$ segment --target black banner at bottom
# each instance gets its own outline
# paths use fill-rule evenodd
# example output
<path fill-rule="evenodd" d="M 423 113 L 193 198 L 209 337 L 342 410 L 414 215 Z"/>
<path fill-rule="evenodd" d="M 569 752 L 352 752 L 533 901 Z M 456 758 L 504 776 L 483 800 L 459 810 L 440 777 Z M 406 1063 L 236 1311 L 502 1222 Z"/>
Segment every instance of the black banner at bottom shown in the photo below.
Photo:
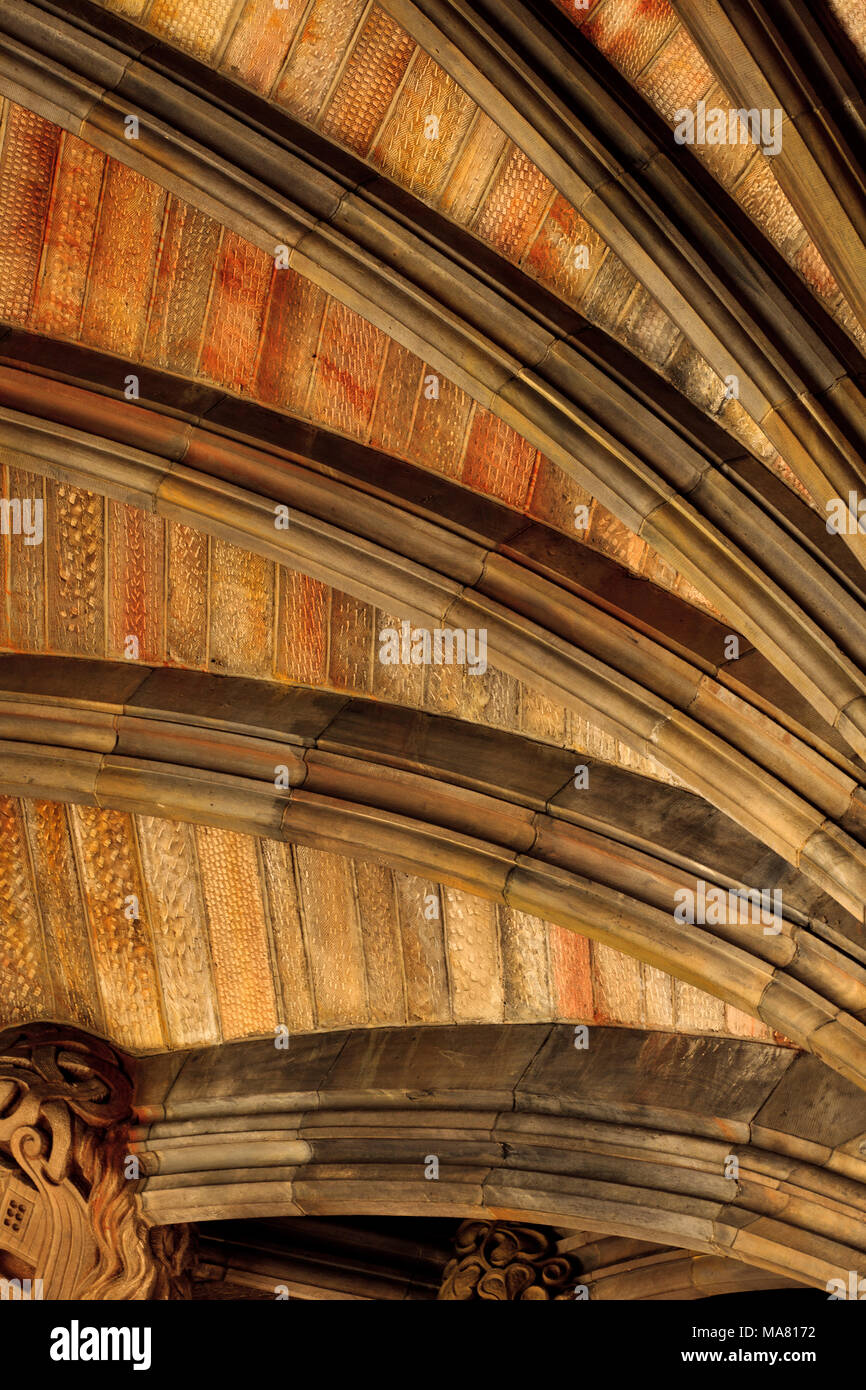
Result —
<path fill-rule="evenodd" d="M 298 1355 L 313 1356 L 330 1379 L 344 1369 L 349 1376 L 373 1372 L 380 1378 L 466 1377 L 478 1355 L 488 1376 L 500 1370 L 512 1380 L 518 1373 L 515 1354 L 586 1368 L 590 1357 L 593 1379 L 626 1374 L 703 1376 L 707 1369 L 737 1373 L 742 1368 L 761 1367 L 768 1377 L 795 1368 L 812 1370 L 824 1381 L 859 1362 L 865 1326 L 858 1309 L 813 1290 L 739 1295 L 687 1302 L 590 1302 L 567 1299 L 541 1309 L 525 1307 L 503 1316 L 505 1309 L 431 1306 L 421 1301 L 274 1300 L 144 1303 L 48 1303 L 8 1300 L 0 1303 L 3 1383 L 20 1383 L 24 1375 L 56 1384 L 131 1375 L 136 1381 L 195 1373 L 222 1385 L 238 1377 L 257 1382 L 273 1368 L 298 1369 Z"/>

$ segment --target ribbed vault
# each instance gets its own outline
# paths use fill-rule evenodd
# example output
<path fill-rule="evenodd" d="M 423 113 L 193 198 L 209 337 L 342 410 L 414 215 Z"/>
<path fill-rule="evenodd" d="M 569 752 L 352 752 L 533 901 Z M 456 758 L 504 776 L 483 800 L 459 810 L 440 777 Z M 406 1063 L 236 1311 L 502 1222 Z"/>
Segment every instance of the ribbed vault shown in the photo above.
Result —
<path fill-rule="evenodd" d="M 275 528 L 275 497 L 253 495 L 184 466 L 179 469 L 135 452 L 110 463 L 99 445 L 95 464 L 67 468 L 77 482 L 114 475 L 114 493 L 147 501 L 176 520 L 207 525 L 225 539 L 254 545 L 265 558 L 299 564 L 315 578 L 328 580 L 406 620 L 486 630 L 491 661 L 558 702 L 579 710 L 639 753 L 650 752 L 671 773 L 686 780 L 786 858 L 800 866 L 853 915 L 862 917 L 864 851 L 849 831 L 859 832 L 863 814 L 854 764 L 839 768 L 834 757 L 821 759 L 806 741 L 799 749 L 786 724 L 777 725 L 762 709 L 752 709 L 693 666 L 635 629 L 620 637 L 616 619 L 569 594 L 567 610 L 555 586 L 503 559 L 496 562 L 477 545 L 434 533 L 416 520 L 409 557 L 394 552 L 392 535 L 406 535 L 399 521 L 375 507 L 366 534 L 390 539 L 386 549 L 295 510 L 288 529 Z M 358 517 L 356 497 L 343 493 L 343 507 L 333 481 L 317 503 L 308 486 L 300 495 L 329 518 Z M 23 421 L 17 437 L 38 456 L 46 453 L 42 424 L 34 431 Z M 64 441 L 80 457 L 93 443 L 79 433 Z M 792 752 L 799 752 L 799 788 L 792 774 Z M 277 482 L 277 500 L 299 496 Z M 216 463 L 223 477 L 232 467 L 223 458 Z M 740 786 L 731 785 L 732 768 L 739 772 Z M 435 557 L 437 568 L 418 563 Z"/>
<path fill-rule="evenodd" d="M 68 663 L 7 658 L 5 732 L 20 735 L 4 743 L 9 790 L 235 828 L 390 863 L 392 867 L 435 877 L 512 907 L 585 932 L 758 1016 L 857 1080 L 863 1079 L 866 973 L 855 957 L 829 942 L 845 940 L 840 930 L 789 906 L 804 926 L 745 921 L 726 905 L 718 930 L 675 922 L 676 890 L 696 891 L 699 874 L 725 879 L 711 860 L 715 841 L 695 801 L 672 789 L 625 787 L 617 795 L 615 772 L 602 779 L 601 795 L 574 789 L 572 754 L 480 736 L 475 729 L 387 708 L 296 689 L 288 692 L 168 670 L 147 679 L 130 667 L 92 663 L 69 674 Z M 738 873 L 778 880 L 778 869 L 745 841 L 736 853 Z M 786 902 L 822 907 L 794 884 Z M 257 724 L 243 727 L 241 711 L 254 704 Z M 71 682 L 78 693 L 72 705 L 59 692 Z M 518 785 L 511 785 L 510 767 L 526 769 Z"/>
<path fill-rule="evenodd" d="M 503 7 L 460 0 L 216 0 L 204 8 L 171 0 L 0 0 L 0 1029 L 25 1027 L 2 1065 L 22 1067 L 30 1026 L 50 1023 L 106 1040 L 70 1044 L 134 1088 L 133 1147 L 143 1163 L 136 1211 L 146 1224 L 253 1223 L 213 1229 L 211 1269 L 268 1288 L 255 1230 L 305 1217 L 470 1217 L 544 1224 L 581 1255 L 592 1298 L 666 1298 L 843 1278 L 865 1259 L 866 937 L 866 571 L 862 527 L 829 531 L 826 512 L 841 498 L 852 516 L 866 481 L 863 41 L 853 4 L 696 0 L 526 0 Z M 779 109 L 781 146 L 677 144 L 677 113 L 697 105 Z M 382 661 L 382 632 L 405 624 L 485 632 L 485 667 Z M 772 929 L 728 907 L 712 921 L 679 921 L 682 891 L 781 893 Z M 41 509 L 39 540 L 11 524 L 16 506 Z M 86 1151 L 69 1207 L 78 1223 L 93 1161 Z"/>
<path fill-rule="evenodd" d="M 405 228 L 404 195 L 395 200 L 380 179 L 374 195 L 363 183 L 361 169 L 325 178 L 314 165 L 325 155 L 321 146 L 291 154 L 285 136 L 278 155 L 261 132 L 243 137 L 258 145 L 256 168 L 274 169 L 272 193 L 256 178 L 257 195 L 252 207 L 239 186 L 252 177 L 238 116 L 206 109 L 205 98 L 181 102 L 145 53 L 135 95 L 152 97 L 161 139 L 172 140 L 165 116 L 189 126 L 182 164 L 188 196 L 273 255 L 275 242 L 288 248 L 288 264 L 338 296 L 446 373 L 477 401 L 513 425 L 687 575 L 789 677 L 800 681 L 813 704 L 862 752 L 866 722 L 862 675 L 847 651 L 858 648 L 859 625 L 849 596 L 752 496 L 745 479 L 752 467 L 742 450 L 679 399 L 679 429 L 669 423 L 674 401 L 643 370 L 575 313 L 519 281 L 519 272 L 499 272 L 479 242 L 452 250 L 455 234 L 442 227 L 431 237 L 425 214 L 423 238 Z M 167 153 L 150 155 L 146 131 L 135 141 L 123 141 L 121 112 L 73 126 L 158 180 Z M 61 90 L 35 104 L 53 112 L 78 81 L 84 95 L 105 56 L 92 39 L 73 49 L 83 71 L 66 73 Z M 837 610 L 833 648 L 822 638 L 813 617 L 819 593 L 821 613 Z M 195 151 L 193 126 L 226 151 L 216 175 L 213 155 Z M 837 468 L 833 484 L 844 497 L 857 479 Z M 484 279 L 467 272 L 467 264 L 488 261 Z M 129 57 L 125 53 L 116 77 L 119 91 Z M 32 75 L 38 85 L 49 72 L 43 64 Z M 839 374 L 833 367 L 821 390 L 828 390 Z M 843 412 L 857 418 L 856 402 Z M 734 522 L 736 542 L 724 529 Z"/>

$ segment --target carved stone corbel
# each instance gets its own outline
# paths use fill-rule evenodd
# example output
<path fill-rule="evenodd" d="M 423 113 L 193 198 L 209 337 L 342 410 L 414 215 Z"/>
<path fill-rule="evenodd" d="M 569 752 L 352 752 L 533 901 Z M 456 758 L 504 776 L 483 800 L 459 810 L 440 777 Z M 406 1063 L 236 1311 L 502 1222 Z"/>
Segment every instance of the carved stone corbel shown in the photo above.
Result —
<path fill-rule="evenodd" d="M 75 1029 L 37 1023 L 0 1033 L 0 1277 L 3 1296 L 93 1300 L 184 1297 L 184 1256 L 190 1241 L 185 1227 L 150 1231 L 141 1214 L 135 1183 L 125 1177 L 126 1137 L 132 1106 L 132 1080 L 122 1059 L 112 1047 Z"/>
<path fill-rule="evenodd" d="M 571 1298 L 578 1279 L 578 1269 L 567 1256 L 559 1255 L 548 1236 L 536 1228 L 511 1223 L 470 1220 L 461 1224 L 455 1239 L 455 1257 L 446 1265 L 438 1299 L 447 1301 L 486 1300 L 563 1300 Z"/>

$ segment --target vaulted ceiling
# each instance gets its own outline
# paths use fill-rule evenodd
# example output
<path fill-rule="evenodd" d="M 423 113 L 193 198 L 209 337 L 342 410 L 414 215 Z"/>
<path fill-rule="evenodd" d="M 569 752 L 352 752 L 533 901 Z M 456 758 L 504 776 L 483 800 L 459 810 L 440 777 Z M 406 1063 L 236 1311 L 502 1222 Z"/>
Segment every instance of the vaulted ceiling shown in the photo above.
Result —
<path fill-rule="evenodd" d="M 533 0 L 504 7 L 458 0 L 208 0 L 0 0 L 0 497 L 43 508 L 40 540 L 4 524 L 0 560 L 0 1028 L 47 1019 L 91 1031 L 141 1059 L 254 1044 L 284 1025 L 308 1045 L 365 1030 L 564 1025 L 644 1031 L 644 1052 L 611 1063 L 640 1096 L 656 1036 L 702 1066 L 805 1063 L 839 1093 L 847 1124 L 755 1125 L 739 1142 L 806 1161 L 851 1184 L 836 1233 L 848 1249 L 866 1249 L 866 1168 L 858 1144 L 866 1112 L 866 550 L 861 529 L 828 530 L 827 508 L 866 487 L 863 25 L 859 4 L 756 0 Z M 404 622 L 486 631 L 487 667 L 382 664 L 379 633 Z M 782 891 L 779 933 L 742 923 L 681 924 L 673 915 L 677 891 L 697 882 Z M 546 1218 L 604 1238 L 625 1235 L 705 1253 L 718 1247 L 695 1225 L 592 1213 L 586 1198 L 544 1207 Z M 676 143 L 678 113 L 697 105 L 777 111 L 782 145 Z M 821 1285 L 834 1259 L 761 1239 L 733 1251 L 754 1268 Z M 730 1127 L 693 1073 L 679 1125 Z M 512 1202 L 454 1197 L 453 1212 L 532 1208 L 525 1192 Z M 380 1211 L 364 1180 L 335 1212 Z M 676 1254 L 671 1287 L 690 1284 L 692 1257 Z M 731 1104 L 749 1131 L 759 1104 Z"/>

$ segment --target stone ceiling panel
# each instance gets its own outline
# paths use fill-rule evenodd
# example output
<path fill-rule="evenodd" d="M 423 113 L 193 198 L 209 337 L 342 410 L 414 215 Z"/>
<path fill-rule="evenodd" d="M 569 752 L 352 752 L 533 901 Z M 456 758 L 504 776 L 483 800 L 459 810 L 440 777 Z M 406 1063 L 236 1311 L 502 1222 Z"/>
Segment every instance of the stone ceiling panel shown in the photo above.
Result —
<path fill-rule="evenodd" d="M 625 342 L 670 379 L 672 357 L 685 340 L 665 314 L 582 217 L 561 197 L 525 154 L 505 138 L 454 81 L 379 7 L 315 0 L 301 28 L 293 5 L 281 14 L 282 28 L 257 0 L 230 14 L 217 56 L 194 55 L 254 89 L 365 158 L 407 188 L 453 216 Z M 571 0 L 556 2 L 673 128 L 675 111 L 700 99 L 732 106 L 667 0 L 596 0 L 576 10 Z M 716 147 L 695 147 L 708 167 L 861 346 L 866 339 L 834 279 L 774 177 L 769 159 L 750 142 L 743 164 L 720 158 Z M 725 399 L 723 383 L 714 375 L 715 408 L 722 423 L 788 480 L 783 460 L 734 401 Z M 231 61 L 235 35 L 243 45 L 251 32 L 270 53 L 265 69 L 281 73 L 269 87 Z M 152 6 L 134 18 L 170 43 L 190 49 L 185 21 L 156 14 Z M 467 177 L 472 177 L 475 198 L 460 196 Z M 707 365 L 694 353 L 696 375 Z M 426 122 L 430 115 L 437 119 L 434 135 Z M 567 222 L 573 235 L 562 235 Z"/>
<path fill-rule="evenodd" d="M 646 1027 L 771 1040 L 772 1030 L 702 991 L 610 948 L 528 915 L 413 875 L 304 846 L 261 840 L 224 830 L 92 807 L 0 796 L 0 966 L 5 984 L 0 998 L 0 1028 L 45 1017 L 93 1030 L 134 1053 L 176 1049 L 251 1036 L 270 1037 L 282 1023 L 291 1033 L 386 1025 L 554 1021 Z"/>
<path fill-rule="evenodd" d="M 138 362 L 221 385 L 229 390 L 292 411 L 480 490 L 573 535 L 576 505 L 587 505 L 589 526 L 581 533 L 586 542 L 711 612 L 713 607 L 680 575 L 511 428 L 354 312 L 290 270 L 275 271 L 273 259 L 133 171 L 12 103 L 7 103 L 0 171 L 0 241 L 11 249 L 0 263 L 0 314 L 7 322 L 99 347 L 118 355 L 118 390 Z"/>
<path fill-rule="evenodd" d="M 725 92 L 667 0 L 591 0 L 587 6 L 576 8 L 571 0 L 553 0 L 674 130 L 678 111 L 704 100 L 708 108 L 733 109 L 736 105 Z M 751 139 L 745 145 L 693 145 L 694 152 L 755 223 L 778 248 L 815 295 L 824 300 L 836 319 L 862 348 L 866 343 L 866 334 L 843 297 L 839 286 L 782 190 L 772 170 L 772 160 Z"/>
<path fill-rule="evenodd" d="M 387 666 L 378 660 L 380 630 L 399 625 L 402 619 L 236 546 L 134 507 L 48 479 L 0 465 L 6 496 L 45 500 L 45 538 L 41 547 L 22 546 L 13 535 L 0 536 L 0 564 L 6 577 L 5 602 L 0 603 L 0 650 L 42 652 L 177 665 L 363 694 L 530 735 L 675 783 L 677 779 L 656 763 L 504 672 L 491 668 L 479 675 L 459 666 Z"/>

